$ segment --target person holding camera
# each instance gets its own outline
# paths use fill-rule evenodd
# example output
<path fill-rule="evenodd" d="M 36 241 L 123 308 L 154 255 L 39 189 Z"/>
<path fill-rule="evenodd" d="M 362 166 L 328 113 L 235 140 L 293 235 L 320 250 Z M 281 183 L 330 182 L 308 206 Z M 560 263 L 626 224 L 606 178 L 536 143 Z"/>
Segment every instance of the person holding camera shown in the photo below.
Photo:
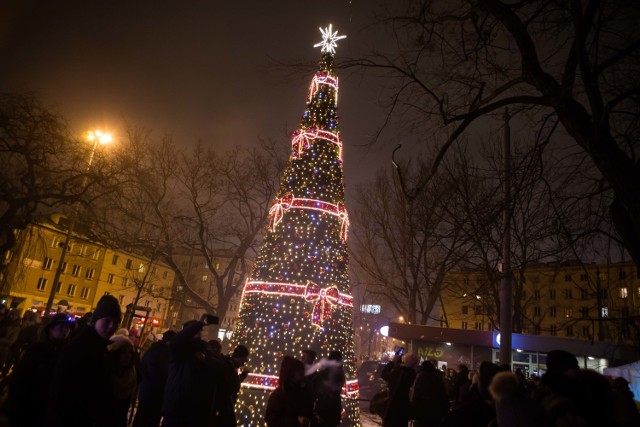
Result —
<path fill-rule="evenodd" d="M 187 321 L 182 328 L 172 339 L 170 345 L 170 363 L 162 408 L 163 422 L 162 427 L 192 427 L 215 426 L 213 406 L 215 402 L 216 392 L 219 385 L 220 369 L 219 365 L 213 358 L 207 348 L 207 343 L 201 339 L 201 332 L 204 326 L 218 323 L 218 318 L 204 313 L 200 320 Z"/>
<path fill-rule="evenodd" d="M 383 418 L 383 427 L 407 427 L 410 419 L 412 419 L 412 407 L 409 394 L 412 386 L 416 377 L 416 367 L 420 359 L 413 353 L 404 354 L 404 347 L 397 350 L 393 360 L 388 363 L 381 373 L 381 377 L 388 383 L 389 391 L 389 401 L 386 413 Z M 403 365 L 402 361 L 404 355 L 404 364 Z"/>

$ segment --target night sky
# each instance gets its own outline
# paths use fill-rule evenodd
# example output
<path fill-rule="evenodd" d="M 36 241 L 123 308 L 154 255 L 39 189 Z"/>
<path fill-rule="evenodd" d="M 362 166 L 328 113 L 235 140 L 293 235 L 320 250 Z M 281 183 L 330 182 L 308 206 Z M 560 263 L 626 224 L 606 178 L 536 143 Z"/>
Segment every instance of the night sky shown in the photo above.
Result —
<path fill-rule="evenodd" d="M 349 36 L 339 43 L 336 57 L 353 57 L 375 47 L 375 43 L 363 28 L 373 19 L 373 2 L 364 0 L 309 1 L 299 0 L 273 1 L 155 0 L 66 0 L 29 1 L 9 0 L 0 4 L 0 92 L 33 91 L 41 94 L 46 103 L 55 106 L 70 122 L 72 129 L 78 132 L 98 128 L 110 130 L 117 136 L 127 124 L 152 130 L 156 137 L 170 131 L 181 144 L 189 145 L 198 141 L 222 148 L 240 144 L 253 144 L 259 137 L 280 140 L 287 144 L 292 131 L 297 128 L 304 108 L 308 88 L 321 51 L 312 45 L 322 40 L 318 27 L 333 23 L 333 29 Z M 345 147 L 345 170 L 347 190 L 353 190 L 355 184 L 373 176 L 374 169 L 382 165 L 388 166 L 393 142 L 366 148 L 383 116 L 376 105 L 377 89 L 358 74 L 339 70 L 340 84 L 339 101 L 340 125 Z M 310 64 L 306 70 L 286 64 Z"/>

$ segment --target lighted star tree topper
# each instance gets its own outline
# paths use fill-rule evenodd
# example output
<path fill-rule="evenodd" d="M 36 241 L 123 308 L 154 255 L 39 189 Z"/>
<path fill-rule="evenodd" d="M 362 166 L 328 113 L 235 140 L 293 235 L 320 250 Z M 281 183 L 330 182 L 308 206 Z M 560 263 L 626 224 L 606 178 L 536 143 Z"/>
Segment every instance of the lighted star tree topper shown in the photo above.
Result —
<path fill-rule="evenodd" d="M 327 357 L 330 351 L 339 350 L 343 355 L 347 383 L 343 389 L 343 425 L 359 426 L 358 385 L 355 377 L 353 327 L 353 300 L 348 279 L 347 239 L 349 222 L 344 203 L 343 148 L 338 127 L 337 105 L 338 80 L 332 69 L 337 41 L 344 38 L 329 27 L 321 29 L 323 41 L 314 46 L 323 48 L 318 70 L 312 79 L 300 128 L 293 134 L 291 153 L 288 164 L 282 175 L 279 191 L 270 211 L 270 218 L 263 244 L 257 256 L 255 269 L 243 289 L 239 315 L 233 331 L 233 345 L 243 344 L 252 349 L 247 364 L 251 372 L 242 385 L 236 408 L 238 423 L 242 425 L 263 426 L 265 409 L 270 392 L 277 386 L 280 365 L 284 354 L 300 358 L 303 350 L 312 348 L 322 357 Z"/>

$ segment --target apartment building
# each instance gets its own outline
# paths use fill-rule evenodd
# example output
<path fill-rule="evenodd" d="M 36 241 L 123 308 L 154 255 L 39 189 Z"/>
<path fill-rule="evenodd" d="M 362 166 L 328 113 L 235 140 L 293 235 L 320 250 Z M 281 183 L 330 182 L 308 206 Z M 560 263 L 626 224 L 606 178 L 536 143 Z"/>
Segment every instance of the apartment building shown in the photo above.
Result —
<path fill-rule="evenodd" d="M 638 324 L 630 320 L 640 315 L 640 281 L 636 267 L 632 262 L 624 262 L 603 264 L 571 262 L 530 265 L 525 271 L 514 271 L 513 285 L 515 302 L 514 331 L 526 334 L 554 336 L 577 339 L 631 343 L 638 339 Z M 468 330 L 493 331 L 499 324 L 495 296 L 496 285 L 488 282 L 486 275 L 478 271 L 462 270 L 448 274 L 442 297 L 446 319 L 441 315 L 441 326 Z"/>
<path fill-rule="evenodd" d="M 104 260 L 99 277 L 97 289 L 97 295 L 110 294 L 118 298 L 124 314 L 128 306 L 131 312 L 130 317 L 134 319 L 125 319 L 133 326 L 143 324 L 146 317 L 150 317 L 147 326 L 152 326 L 156 329 L 166 329 L 170 327 L 170 315 L 168 311 L 170 304 L 175 274 L 171 268 L 157 259 L 150 259 L 134 253 L 118 250 L 106 249 Z"/>
<path fill-rule="evenodd" d="M 102 295 L 109 293 L 118 297 L 124 314 L 128 304 L 150 308 L 148 312 L 157 328 L 167 327 L 169 301 L 174 280 L 174 272 L 167 266 L 157 261 L 125 251 L 109 249 L 79 233 L 74 233 L 69 244 L 65 244 L 69 225 L 62 216 L 55 216 L 34 224 L 21 231 L 16 231 L 17 246 L 5 255 L 6 268 L 0 280 L 2 301 L 9 307 L 23 311 L 30 309 L 43 313 L 52 287 L 56 286 L 52 310 L 61 309 L 80 317 L 93 309 Z M 67 250 L 59 279 L 54 285 L 55 276 L 63 250 Z"/>
<path fill-rule="evenodd" d="M 174 260 L 182 272 L 187 283 L 199 296 L 212 304 L 214 308 L 217 307 L 217 289 L 215 283 L 215 275 L 204 256 L 195 251 L 185 250 L 178 254 L 174 255 Z M 171 310 L 174 316 L 171 321 L 172 327 L 178 328 L 186 321 L 199 319 L 207 311 L 190 298 L 184 291 L 182 284 L 176 279 L 174 286 L 174 300 Z M 208 339 L 215 338 L 223 341 L 230 339 L 233 326 L 238 314 L 242 289 L 241 285 L 237 293 L 233 295 L 225 314 L 220 320 L 217 336 L 209 336 L 209 328 L 205 328 L 204 333 Z M 213 255 L 213 268 L 216 274 L 224 275 L 230 261 L 230 256 L 222 251 Z M 218 311 L 214 309 L 214 315 L 219 315 Z"/>
<path fill-rule="evenodd" d="M 66 246 L 67 225 L 62 217 L 56 216 L 47 221 L 31 225 L 24 230 L 16 231 L 17 243 L 16 247 L 5 254 L 6 269 L 0 281 L 2 292 L 2 299 L 8 307 L 22 310 L 32 309 L 43 312 L 53 286 L 55 289 L 53 310 L 58 306 L 80 317 L 93 308 L 101 268 L 105 257 L 105 251 L 102 246 L 85 238 L 75 238 Z M 54 283 L 56 273 L 63 250 L 66 252 L 59 280 Z"/>

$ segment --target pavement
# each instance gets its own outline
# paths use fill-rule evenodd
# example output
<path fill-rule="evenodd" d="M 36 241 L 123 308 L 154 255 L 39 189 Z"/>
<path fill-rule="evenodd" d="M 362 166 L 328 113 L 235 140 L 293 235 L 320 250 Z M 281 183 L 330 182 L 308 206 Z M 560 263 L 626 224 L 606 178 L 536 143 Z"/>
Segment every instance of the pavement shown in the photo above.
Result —
<path fill-rule="evenodd" d="M 382 426 L 382 421 L 380 417 L 379 416 L 368 413 L 366 410 L 362 410 L 360 420 L 361 418 L 361 426 L 364 427 L 375 427 Z"/>
<path fill-rule="evenodd" d="M 360 418 L 362 427 L 377 427 L 382 426 L 382 420 L 379 416 L 369 413 L 369 401 L 361 400 L 360 403 Z"/>

